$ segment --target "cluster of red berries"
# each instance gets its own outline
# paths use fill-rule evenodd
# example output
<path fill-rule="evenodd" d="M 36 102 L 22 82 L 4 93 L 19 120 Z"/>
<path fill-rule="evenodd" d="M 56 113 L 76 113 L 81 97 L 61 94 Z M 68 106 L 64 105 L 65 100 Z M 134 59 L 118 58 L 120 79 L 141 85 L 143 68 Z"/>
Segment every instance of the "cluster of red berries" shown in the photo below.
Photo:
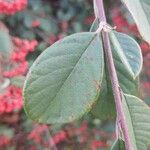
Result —
<path fill-rule="evenodd" d="M 27 136 L 28 140 L 33 140 L 35 143 L 40 144 L 42 141 L 42 136 L 41 136 L 43 132 L 45 132 L 47 130 L 47 126 L 45 125 L 40 125 L 42 126 L 38 126 L 34 128 L 28 136 L 28 138 Z"/>
<path fill-rule="evenodd" d="M 125 13 L 124 15 L 121 11 L 121 8 L 117 7 L 116 9 L 115 7 L 112 11 L 113 17 L 112 15 L 112 20 L 113 24 L 117 27 L 117 31 L 119 31 L 130 35 L 132 34 L 134 36 L 139 37 L 140 35 L 137 28 L 135 23 L 133 22 L 128 23 L 130 22 L 126 19 L 131 16 L 127 16 L 126 18 Z"/>
<path fill-rule="evenodd" d="M 40 144 L 45 147 L 48 146 L 48 143 L 51 143 L 51 147 L 53 147 L 57 146 L 62 143 L 70 143 L 71 141 L 71 139 L 73 139 L 77 138 L 81 146 L 82 144 L 82 146 L 87 144 L 87 141 L 89 141 L 91 149 L 92 150 L 96 150 L 99 148 L 105 148 L 109 147 L 109 143 L 108 145 L 105 139 L 105 141 L 100 140 L 102 139 L 96 140 L 95 138 L 98 137 L 102 137 L 106 139 L 111 138 L 112 138 L 112 134 L 107 135 L 109 134 L 102 132 L 104 133 L 100 133 L 103 131 L 93 130 L 93 132 L 89 133 L 88 126 L 87 122 L 83 122 L 80 126 L 81 127 L 70 126 L 54 134 L 51 138 L 51 135 L 48 140 L 47 138 L 47 141 L 43 141 L 43 137 L 41 136 L 45 136 L 45 133 L 48 132 L 48 127 L 45 125 L 35 127 L 28 136 L 28 140 L 33 141 L 37 144 Z M 95 137 L 93 138 L 91 140 L 91 137 Z"/>
<path fill-rule="evenodd" d="M 15 46 L 15 48 L 11 56 L 11 60 L 12 70 L 6 71 L 2 74 L 6 77 L 10 77 L 8 78 L 20 75 L 24 75 L 27 71 L 28 67 L 28 62 L 26 60 L 26 56 L 30 53 L 28 52 L 33 52 L 38 43 L 36 40 L 28 41 L 29 40 L 24 40 L 17 38 L 13 38 L 13 42 Z"/>
<path fill-rule="evenodd" d="M 55 144 L 56 145 L 64 141 L 65 141 L 65 140 L 67 137 L 67 133 L 66 132 L 62 130 L 63 131 L 61 131 L 55 135 L 54 134 L 53 141 Z"/>
<path fill-rule="evenodd" d="M 43 147 L 44 146 L 47 146 L 48 144 L 48 142 L 49 140 L 51 144 L 51 148 L 52 147 L 56 145 L 65 140 L 67 135 L 65 131 L 60 131 L 59 133 L 55 134 L 53 138 L 51 137 L 50 136 L 48 140 L 47 138 L 47 141 L 43 141 L 43 139 L 42 135 L 45 135 L 46 132 L 49 132 L 48 127 L 45 125 L 40 126 L 34 127 L 36 128 L 32 130 L 30 134 L 29 134 L 27 138 L 29 139 L 27 140 L 32 140 L 36 143 L 39 144 L 44 143 Z M 49 136 L 49 133 L 48 134 Z"/>
<path fill-rule="evenodd" d="M 3 135 L 1 135 L 0 138 L 0 148 L 3 149 L 8 145 L 10 141 L 9 137 L 7 137 Z"/>
<path fill-rule="evenodd" d="M 14 112 L 12 111 L 17 111 L 21 109 L 22 107 L 22 92 L 21 88 L 20 88 L 13 86 L 9 86 L 1 96 L 0 94 L 0 114 Z"/>
<path fill-rule="evenodd" d="M 28 67 L 28 63 L 26 60 L 26 56 L 27 56 L 29 52 L 33 52 L 38 43 L 37 42 L 36 40 L 28 41 L 29 40 L 24 40 L 17 38 L 13 38 L 14 50 L 12 53 L 10 61 L 11 63 L 11 68 L 13 69 L 6 71 L 4 71 L 3 74 L 4 77 L 10 78 L 21 75 L 25 75 L 27 71 Z M 22 89 L 18 87 L 12 86 L 11 85 L 7 87 L 1 95 L 0 93 L 0 114 L 13 112 L 22 109 Z"/>
<path fill-rule="evenodd" d="M 89 17 L 85 18 L 84 23 L 85 25 L 89 25 L 90 26 L 93 22 L 95 18 L 95 16 L 94 15 L 90 15 L 92 16 L 87 16 Z"/>
<path fill-rule="evenodd" d="M 0 13 L 3 14 L 12 15 L 19 11 L 20 11 L 26 8 L 28 1 L 26 0 L 0 0 Z"/>
<path fill-rule="evenodd" d="M 77 141 L 81 144 L 85 144 L 87 141 L 89 137 L 88 129 L 88 125 L 87 122 L 82 122 L 82 125 L 81 123 L 80 127 L 71 126 L 66 128 L 66 129 L 60 131 L 53 136 L 53 141 L 55 144 L 56 145 L 61 144 L 59 143 L 64 142 L 68 143 L 67 142 L 69 143 L 70 140 L 76 138 L 74 137 L 78 137 L 79 141 Z"/>
<path fill-rule="evenodd" d="M 150 82 L 149 78 L 150 74 L 150 47 L 147 43 L 145 44 L 140 45 L 144 48 L 141 50 L 144 50 L 144 55 L 145 53 L 144 59 L 144 63 L 143 61 L 144 66 L 143 71 L 144 73 L 142 85 L 142 88 L 145 94 L 148 96 L 150 95 L 149 93 L 150 89 Z"/>
<path fill-rule="evenodd" d="M 93 140 L 91 146 L 91 150 L 97 150 L 101 148 L 104 149 L 102 148 L 107 148 L 108 146 L 105 142 L 98 140 Z"/>
<path fill-rule="evenodd" d="M 32 27 L 35 28 L 40 26 L 41 24 L 42 23 L 38 20 L 34 20 L 32 23 Z"/>

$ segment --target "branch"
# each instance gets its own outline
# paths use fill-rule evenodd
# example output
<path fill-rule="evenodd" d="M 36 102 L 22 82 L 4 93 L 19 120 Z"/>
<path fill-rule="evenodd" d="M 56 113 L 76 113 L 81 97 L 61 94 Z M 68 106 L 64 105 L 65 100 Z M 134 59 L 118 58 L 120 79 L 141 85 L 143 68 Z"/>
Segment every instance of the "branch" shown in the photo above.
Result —
<path fill-rule="evenodd" d="M 126 150 L 132 150 L 132 146 L 128 130 L 128 126 L 127 126 L 124 112 L 122 104 L 122 95 L 123 97 L 122 90 L 120 88 L 118 79 L 114 63 L 112 53 L 109 37 L 108 32 L 105 32 L 103 29 L 102 31 L 102 35 L 104 47 L 104 51 L 106 56 L 106 65 L 108 69 L 109 73 L 109 76 L 111 81 L 113 93 L 115 101 L 117 114 L 117 122 L 118 126 L 120 125 L 123 132 L 124 137 L 125 141 L 125 144 Z M 97 13 L 96 15 L 99 19 L 102 22 L 106 22 L 106 18 L 104 8 L 103 0 L 94 0 L 95 7 L 94 8 L 96 13 Z"/>
<path fill-rule="evenodd" d="M 49 126 L 47 126 L 46 132 L 47 140 L 48 138 L 49 149 L 52 150 L 58 150 L 54 141 L 53 142 L 53 137 L 51 136 Z"/>

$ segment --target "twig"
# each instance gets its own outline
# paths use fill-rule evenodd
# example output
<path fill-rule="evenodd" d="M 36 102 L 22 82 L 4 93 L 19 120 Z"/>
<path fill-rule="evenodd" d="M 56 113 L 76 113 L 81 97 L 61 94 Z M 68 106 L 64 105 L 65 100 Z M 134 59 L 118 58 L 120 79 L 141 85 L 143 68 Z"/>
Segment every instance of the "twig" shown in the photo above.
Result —
<path fill-rule="evenodd" d="M 47 125 L 46 134 L 48 140 L 49 148 L 51 150 L 58 150 L 55 143 L 54 144 L 53 138 L 50 133 L 49 125 L 48 127 Z"/>
<path fill-rule="evenodd" d="M 105 32 L 103 29 L 102 34 L 103 41 L 104 47 L 104 49 L 106 57 L 106 64 L 109 72 L 109 76 L 111 81 L 113 93 L 115 101 L 117 113 L 117 121 L 118 125 L 121 125 L 121 129 L 122 129 L 125 141 L 125 144 L 126 150 L 131 150 L 133 149 L 132 146 L 128 130 L 128 126 L 127 125 L 125 116 L 122 104 L 122 97 L 123 95 L 119 85 L 119 83 L 116 71 L 112 54 L 112 52 L 109 37 L 108 32 Z M 96 4 L 95 9 L 98 9 L 94 11 L 98 14 L 95 15 L 103 22 L 106 22 L 106 18 L 104 8 L 103 0 L 94 0 L 95 6 Z"/>

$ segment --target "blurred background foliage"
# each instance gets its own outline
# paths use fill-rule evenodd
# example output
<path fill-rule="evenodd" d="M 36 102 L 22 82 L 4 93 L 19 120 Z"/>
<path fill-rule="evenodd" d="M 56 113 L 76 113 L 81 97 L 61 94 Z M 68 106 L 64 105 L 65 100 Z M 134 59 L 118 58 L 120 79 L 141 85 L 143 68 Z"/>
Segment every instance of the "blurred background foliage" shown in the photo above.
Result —
<path fill-rule="evenodd" d="M 23 109 L 22 96 L 22 87 L 27 72 L 29 68 L 38 55 L 45 50 L 45 49 L 56 41 L 70 34 L 85 31 L 89 31 L 91 25 L 94 20 L 93 1 L 91 0 L 28 0 L 25 8 L 12 15 L 1 13 L 0 16 L 0 150 L 45 150 L 49 149 L 56 150 L 55 147 L 59 150 L 109 150 L 115 138 L 114 133 L 115 124 L 113 120 L 108 120 L 102 121 L 87 113 L 81 120 L 62 126 L 56 125 L 54 126 L 38 125 L 27 118 Z M 105 0 L 105 6 L 108 22 L 113 26 L 117 26 L 117 30 L 128 34 L 137 40 L 141 47 L 144 59 L 144 68 L 141 75 L 140 96 L 150 105 L 150 96 L 149 92 L 150 88 L 150 68 L 149 70 L 150 62 L 150 48 L 148 44 L 142 40 L 137 30 L 136 25 L 124 6 L 117 0 L 115 2 L 111 0 Z"/>

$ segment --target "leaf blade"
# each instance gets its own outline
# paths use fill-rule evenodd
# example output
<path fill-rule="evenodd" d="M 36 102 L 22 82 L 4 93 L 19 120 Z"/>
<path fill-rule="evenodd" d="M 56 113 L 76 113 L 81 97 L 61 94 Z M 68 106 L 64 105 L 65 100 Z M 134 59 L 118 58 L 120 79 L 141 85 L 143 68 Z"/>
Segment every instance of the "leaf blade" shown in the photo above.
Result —
<path fill-rule="evenodd" d="M 149 138 L 150 140 L 150 110 L 149 108 L 143 101 L 136 97 L 131 95 L 125 94 L 124 93 L 123 106 L 124 106 L 124 110 L 127 122 L 129 133 L 131 142 L 134 150 L 138 149 L 143 150 L 147 150 L 148 146 L 150 143 Z"/>
<path fill-rule="evenodd" d="M 126 68 L 133 77 L 134 78 L 136 78 L 139 74 L 141 72 L 143 59 L 142 56 L 141 49 L 140 47 L 134 39 L 125 34 L 117 32 L 110 32 L 110 38 L 112 45 L 113 48 L 114 46 L 114 50 L 118 53 L 118 55 L 121 59 L 122 62 Z"/>
<path fill-rule="evenodd" d="M 131 13 L 134 19 L 141 34 L 145 40 L 149 43 L 150 43 L 150 36 L 149 38 L 150 32 L 150 19 L 149 14 L 150 4 L 148 0 L 122 0 L 123 2 L 127 7 Z"/>
<path fill-rule="evenodd" d="M 120 138 L 118 139 L 114 142 L 114 143 L 111 148 L 111 150 L 125 150 L 125 145 L 124 141 Z"/>
<path fill-rule="evenodd" d="M 94 33 L 80 33 L 78 34 L 74 34 L 62 40 L 57 42 L 49 48 L 43 52 L 43 53 L 36 61 L 31 68 L 26 81 L 24 89 L 24 93 L 25 109 L 32 119 L 40 122 L 47 123 L 64 123 L 69 122 L 77 118 L 90 109 L 91 105 L 95 102 L 99 93 L 101 81 L 103 74 L 103 54 L 102 45 L 98 35 Z M 47 99 L 42 102 L 40 100 L 46 94 Z M 43 81 L 45 77 L 48 81 Z M 49 67 L 45 67 L 48 63 Z M 35 104 L 37 108 L 33 108 Z M 39 84 L 42 87 L 38 87 Z M 44 90 L 43 87 L 47 87 Z M 39 82 L 36 81 L 38 78 Z"/>

